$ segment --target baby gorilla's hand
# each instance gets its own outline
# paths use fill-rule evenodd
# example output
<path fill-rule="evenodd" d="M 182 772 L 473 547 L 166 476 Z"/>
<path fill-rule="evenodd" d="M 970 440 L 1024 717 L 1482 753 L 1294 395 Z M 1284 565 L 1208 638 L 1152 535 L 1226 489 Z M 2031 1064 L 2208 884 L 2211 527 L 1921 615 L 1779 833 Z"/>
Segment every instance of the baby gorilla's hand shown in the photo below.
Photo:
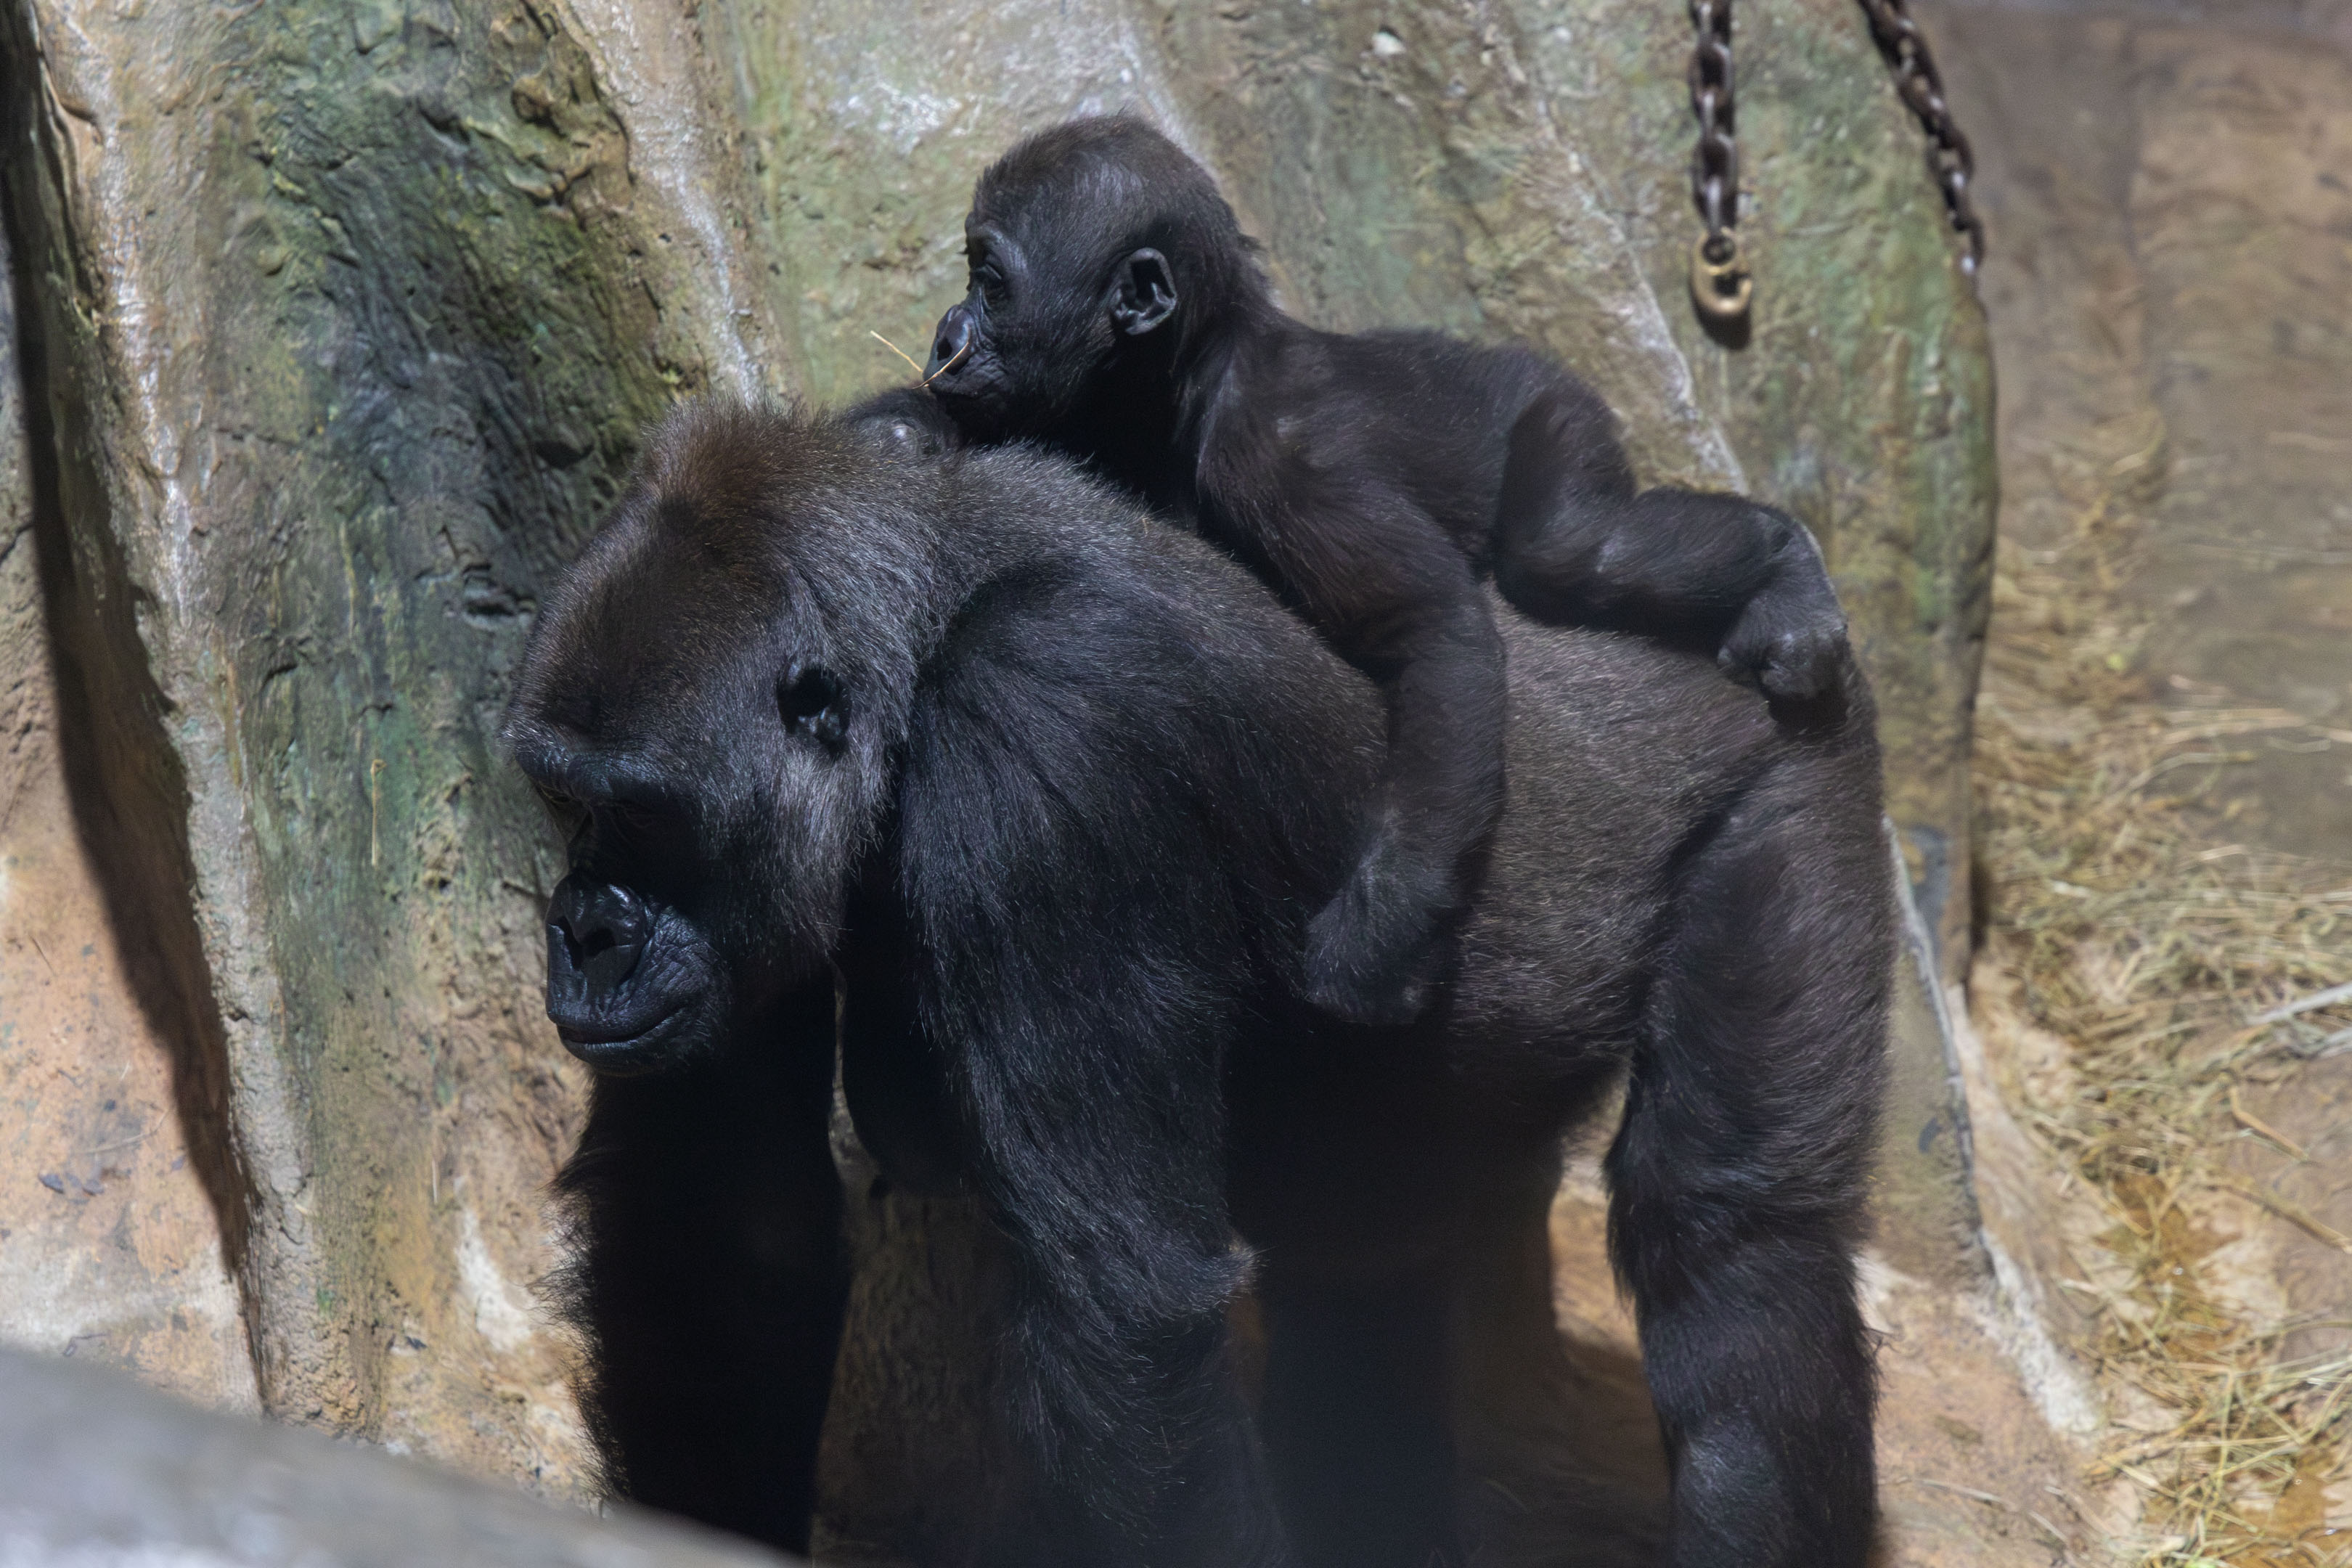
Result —
<path fill-rule="evenodd" d="M 1760 688 L 1769 698 L 1808 702 L 1835 689 L 1841 663 L 1848 657 L 1847 626 L 1817 547 L 1802 526 L 1775 512 L 1790 532 L 1774 574 L 1748 601 L 1724 638 L 1717 654 L 1717 665 L 1735 681 Z"/>
<path fill-rule="evenodd" d="M 1308 923 L 1306 951 L 1306 994 L 1319 1010 L 1355 1024 L 1394 1026 L 1412 1023 L 1427 1005 L 1445 954 L 1442 931 L 1456 902 L 1450 877 L 1429 867 L 1402 845 L 1392 827 L 1381 828 L 1340 890 Z"/>

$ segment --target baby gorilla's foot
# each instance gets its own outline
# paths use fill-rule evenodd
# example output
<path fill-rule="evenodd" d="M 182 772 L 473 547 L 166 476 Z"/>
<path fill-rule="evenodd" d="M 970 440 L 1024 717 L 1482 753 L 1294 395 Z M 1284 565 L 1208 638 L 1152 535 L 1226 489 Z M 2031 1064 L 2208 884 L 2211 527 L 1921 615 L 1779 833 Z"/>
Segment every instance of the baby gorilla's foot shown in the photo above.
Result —
<path fill-rule="evenodd" d="M 1717 654 L 1718 665 L 1735 681 L 1759 688 L 1771 699 L 1803 702 L 1821 697 L 1834 688 L 1839 663 L 1845 657 L 1846 627 L 1842 616 L 1808 619 L 1793 623 L 1774 615 L 1761 598 L 1750 604 Z"/>
<path fill-rule="evenodd" d="M 1449 879 L 1430 869 L 1384 831 L 1367 850 L 1343 888 L 1308 923 L 1306 951 L 1306 994 L 1317 1008 L 1353 1024 L 1395 1026 L 1412 1023 L 1427 1006 L 1444 957 L 1444 929 L 1454 905 Z"/>
<path fill-rule="evenodd" d="M 1778 571 L 1750 598 L 1726 636 L 1717 654 L 1717 664 L 1732 679 L 1761 689 L 1770 699 L 1807 702 L 1835 689 L 1841 663 L 1848 657 L 1847 626 L 1817 546 L 1803 526 L 1769 509 L 1761 509 L 1789 531 Z"/>

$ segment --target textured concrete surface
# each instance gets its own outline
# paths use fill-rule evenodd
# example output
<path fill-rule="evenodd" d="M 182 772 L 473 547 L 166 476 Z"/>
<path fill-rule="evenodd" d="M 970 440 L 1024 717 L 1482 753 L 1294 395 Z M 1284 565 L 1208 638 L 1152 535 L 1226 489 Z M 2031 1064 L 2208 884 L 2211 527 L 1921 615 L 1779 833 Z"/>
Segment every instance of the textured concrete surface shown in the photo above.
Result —
<path fill-rule="evenodd" d="M 752 390 L 751 338 L 698 212 L 716 161 L 684 131 L 705 118 L 684 74 L 636 104 L 636 143 L 614 106 L 626 91 L 552 12 L 395 5 L 135 11 L 35 4 L 6 8 L 7 214 L 21 286 L 31 500 L 79 822 L 131 951 L 153 974 L 152 1016 L 189 1083 L 187 1142 L 220 1215 L 264 1408 L 564 1490 L 580 1457 L 558 1352 L 528 1292 L 551 1262 L 540 1200 L 577 1118 L 582 1079 L 540 1017 L 539 910 L 555 853 L 528 794 L 494 754 L 489 733 L 540 580 L 593 521 L 647 422 L 681 389 Z"/>
<path fill-rule="evenodd" d="M 2125 592 L 2154 625 L 2137 665 L 2154 694 L 2177 708 L 2281 709 L 2341 728 L 2352 718 L 2352 23 L 2291 29 L 2292 14 L 2245 9 L 2196 22 L 2164 8 L 2084 15 L 1943 5 L 1931 12 L 1950 55 L 1955 100 L 1982 141 L 1982 201 L 2001 238 L 1984 281 L 2002 381 L 2001 442 L 2010 494 L 2004 537 L 2028 550 L 2070 522 L 2089 468 L 2140 474 L 2147 530 Z M 2214 838 L 2330 858 L 2352 858 L 2351 750 L 2341 742 L 2298 750 L 2257 745 L 2251 762 L 2221 771 L 2204 797 Z"/>
<path fill-rule="evenodd" d="M 148 1390 L 119 1373 L 0 1351 L 0 1561 L 15 1568 L 783 1568 L 785 1558 L 624 1509 L 604 1519 L 526 1499 L 509 1488 L 253 1420 L 212 1414 Z"/>
<path fill-rule="evenodd" d="M 252 1409 L 257 1398 L 238 1301 L 225 1263 L 219 1225 L 178 1113 L 184 1079 L 142 1005 L 133 976 L 139 955 L 125 952 L 70 806 L 32 521 L 10 295 L 0 291 L 0 1342 L 131 1368 L 149 1382 L 222 1407 Z"/>

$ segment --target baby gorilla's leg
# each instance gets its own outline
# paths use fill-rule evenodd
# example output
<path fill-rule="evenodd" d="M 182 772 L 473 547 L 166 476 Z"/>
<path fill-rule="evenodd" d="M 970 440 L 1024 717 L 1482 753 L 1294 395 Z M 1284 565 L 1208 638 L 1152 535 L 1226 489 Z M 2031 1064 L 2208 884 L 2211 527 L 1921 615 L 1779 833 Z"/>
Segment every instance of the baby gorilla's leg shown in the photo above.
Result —
<path fill-rule="evenodd" d="M 1638 493 L 1595 394 L 1566 379 L 1536 396 L 1514 426 L 1497 512 L 1495 572 L 1497 586 L 1517 607 L 1540 620 L 1629 631 L 1713 650 L 1727 675 L 1781 700 L 1805 701 L 1832 690 L 1847 650 L 1846 626 L 1820 552 L 1807 530 L 1784 512 L 1742 497 L 1661 487 Z"/>

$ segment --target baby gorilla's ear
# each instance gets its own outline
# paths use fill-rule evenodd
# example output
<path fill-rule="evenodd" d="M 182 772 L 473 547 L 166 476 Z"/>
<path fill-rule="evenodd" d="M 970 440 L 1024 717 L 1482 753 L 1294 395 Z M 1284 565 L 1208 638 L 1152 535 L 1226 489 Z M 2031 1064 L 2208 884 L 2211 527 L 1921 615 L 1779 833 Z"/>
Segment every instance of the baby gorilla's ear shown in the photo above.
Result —
<path fill-rule="evenodd" d="M 1176 310 L 1178 300 L 1166 259 L 1155 249 L 1142 248 L 1130 253 L 1119 265 L 1111 290 L 1110 315 L 1119 331 L 1134 337 L 1148 333 L 1166 321 Z"/>

